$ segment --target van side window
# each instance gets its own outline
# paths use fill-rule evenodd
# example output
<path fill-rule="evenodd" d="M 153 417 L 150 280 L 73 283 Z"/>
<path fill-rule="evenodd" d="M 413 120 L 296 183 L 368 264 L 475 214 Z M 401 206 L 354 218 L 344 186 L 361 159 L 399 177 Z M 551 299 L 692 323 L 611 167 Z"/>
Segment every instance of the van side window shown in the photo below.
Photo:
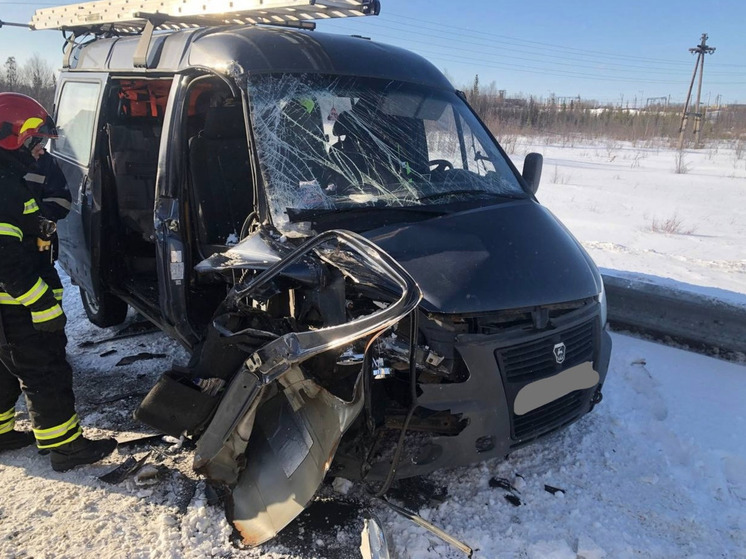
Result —
<path fill-rule="evenodd" d="M 88 165 L 91 155 L 96 112 L 100 89 L 100 84 L 91 82 L 76 82 L 68 81 L 63 86 L 59 101 L 56 122 L 58 127 L 59 137 L 53 141 L 53 150 L 56 154 L 66 156 L 77 162 Z"/>

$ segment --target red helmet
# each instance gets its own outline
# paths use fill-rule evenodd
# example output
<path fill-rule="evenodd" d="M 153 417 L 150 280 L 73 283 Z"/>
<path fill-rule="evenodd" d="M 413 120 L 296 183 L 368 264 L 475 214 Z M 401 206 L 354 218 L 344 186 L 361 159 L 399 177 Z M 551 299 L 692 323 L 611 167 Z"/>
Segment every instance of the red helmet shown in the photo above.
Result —
<path fill-rule="evenodd" d="M 17 93 L 5 92 L 0 94 L 0 149 L 14 151 L 25 145 L 29 149 L 47 138 L 57 138 L 56 126 L 53 120 L 43 107 L 36 101 L 30 97 Z"/>

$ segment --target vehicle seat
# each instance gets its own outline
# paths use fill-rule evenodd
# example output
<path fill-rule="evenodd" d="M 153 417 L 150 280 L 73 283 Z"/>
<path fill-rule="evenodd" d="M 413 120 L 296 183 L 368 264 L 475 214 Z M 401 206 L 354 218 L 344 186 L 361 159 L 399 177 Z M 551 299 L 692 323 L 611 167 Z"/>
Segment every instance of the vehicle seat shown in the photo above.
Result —
<path fill-rule="evenodd" d="M 141 235 L 146 240 L 152 242 L 154 238 L 154 211 L 155 187 L 161 128 L 160 122 L 148 119 L 134 119 L 124 124 L 108 124 L 109 147 L 111 158 L 111 165 L 115 180 L 119 213 L 122 222 L 128 227 Z"/>
<path fill-rule="evenodd" d="M 321 113 L 319 104 L 310 99 L 294 99 L 283 108 L 280 125 L 283 142 L 279 148 L 278 159 L 282 165 L 288 167 L 282 170 L 282 175 L 291 182 L 297 184 L 303 181 L 311 181 L 316 180 L 321 183 L 327 161 Z"/>
<path fill-rule="evenodd" d="M 338 166 L 339 171 L 347 182 L 352 186 L 358 186 L 362 184 L 363 176 L 368 174 L 368 161 L 363 150 L 359 137 L 366 132 L 360 130 L 361 125 L 356 122 L 356 117 L 349 111 L 343 111 L 338 116 L 333 126 L 332 133 L 339 140 L 330 147 L 330 159 Z"/>
<path fill-rule="evenodd" d="M 362 188 L 367 191 L 372 186 L 376 192 L 379 187 L 384 191 L 392 185 L 399 182 L 398 171 L 399 159 L 386 142 L 385 132 L 379 121 L 381 117 L 354 108 L 350 111 L 345 111 L 339 114 L 331 132 L 340 139 L 330 149 L 330 157 L 336 164 L 346 180 L 353 189 Z"/>
<path fill-rule="evenodd" d="M 199 233 L 203 244 L 224 245 L 231 234 L 239 235 L 244 221 L 253 208 L 253 190 L 247 140 L 242 106 L 238 104 L 208 108 L 204 128 L 189 144 L 190 170 L 197 213 Z"/>

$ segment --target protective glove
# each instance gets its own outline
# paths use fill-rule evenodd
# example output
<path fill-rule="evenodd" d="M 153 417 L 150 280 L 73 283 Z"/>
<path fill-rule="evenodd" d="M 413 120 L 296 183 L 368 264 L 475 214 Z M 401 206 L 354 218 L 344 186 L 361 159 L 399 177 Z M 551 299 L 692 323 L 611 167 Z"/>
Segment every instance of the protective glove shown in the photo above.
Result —
<path fill-rule="evenodd" d="M 39 233 L 38 237 L 45 241 L 51 241 L 57 229 L 56 223 L 53 221 L 45 218 L 39 215 L 38 220 Z"/>
<path fill-rule="evenodd" d="M 59 316 L 53 319 L 44 322 L 34 323 L 34 327 L 37 331 L 46 332 L 56 332 L 64 330 L 67 320 L 64 313 Z"/>

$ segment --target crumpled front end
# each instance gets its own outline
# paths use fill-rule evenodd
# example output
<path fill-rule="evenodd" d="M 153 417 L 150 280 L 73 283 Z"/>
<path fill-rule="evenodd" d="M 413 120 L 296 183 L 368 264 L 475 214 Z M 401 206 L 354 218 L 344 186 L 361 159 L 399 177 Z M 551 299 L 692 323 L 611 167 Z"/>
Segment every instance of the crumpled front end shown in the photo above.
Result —
<path fill-rule="evenodd" d="M 374 493 L 384 494 L 395 479 L 504 456 L 516 448 L 577 420 L 599 402 L 609 360 L 610 338 L 603 329 L 601 301 L 592 296 L 565 303 L 491 312 L 461 314 L 426 311 L 419 286 L 400 264 L 372 243 L 350 232 L 332 231 L 322 234 L 293 251 L 266 232 L 256 233 L 229 251 L 201 265 L 203 273 L 246 273 L 218 310 L 202 350 L 180 383 L 211 387 L 207 413 L 184 396 L 170 402 L 155 398 L 142 412 L 172 408 L 176 413 L 160 412 L 162 430 L 187 431 L 198 439 L 194 467 L 214 484 L 223 487 L 229 516 L 247 544 L 257 545 L 275 536 L 308 505 L 327 473 L 364 481 Z M 172 415 L 192 420 L 173 423 Z M 177 394 L 171 387 L 163 394 Z"/>
<path fill-rule="evenodd" d="M 248 545 L 258 545 L 273 537 L 307 507 L 331 465 L 341 439 L 364 407 L 364 360 L 349 360 L 346 356 L 360 350 L 413 311 L 421 301 L 421 293 L 412 278 L 396 262 L 365 239 L 349 232 L 331 231 L 318 236 L 282 258 L 252 280 L 238 283 L 216 313 L 211 332 L 190 374 L 204 384 L 206 374 L 217 375 L 212 380 L 224 381 L 224 390 L 210 419 L 187 429 L 199 436 L 193 466 L 214 484 L 223 486 L 228 497 L 228 514 Z M 220 379 L 232 355 L 242 359 L 233 377 Z M 257 253 L 235 249 L 233 265 L 239 267 Z M 256 249 L 256 238 L 245 244 Z"/>

